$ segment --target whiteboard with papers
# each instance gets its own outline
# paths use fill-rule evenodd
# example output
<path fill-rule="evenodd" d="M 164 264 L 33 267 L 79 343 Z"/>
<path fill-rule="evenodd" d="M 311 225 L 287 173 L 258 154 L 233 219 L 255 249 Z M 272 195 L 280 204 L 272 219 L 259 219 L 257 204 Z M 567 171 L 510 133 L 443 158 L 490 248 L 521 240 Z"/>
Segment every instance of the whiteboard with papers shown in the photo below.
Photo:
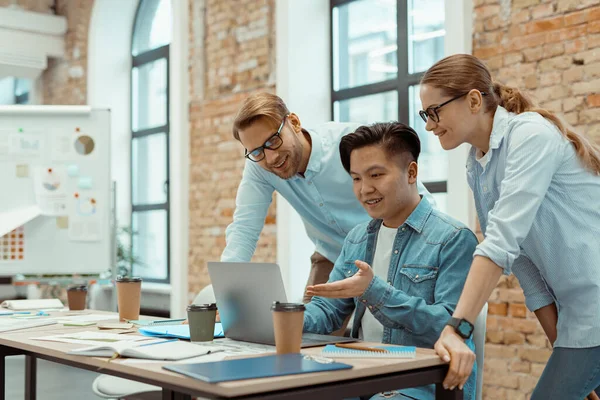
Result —
<path fill-rule="evenodd" d="M 111 266 L 111 195 L 110 160 L 110 111 L 80 106 L 1 106 L 0 111 L 0 182 L 2 194 L 0 198 L 0 276 L 19 274 L 95 274 L 109 270 Z"/>

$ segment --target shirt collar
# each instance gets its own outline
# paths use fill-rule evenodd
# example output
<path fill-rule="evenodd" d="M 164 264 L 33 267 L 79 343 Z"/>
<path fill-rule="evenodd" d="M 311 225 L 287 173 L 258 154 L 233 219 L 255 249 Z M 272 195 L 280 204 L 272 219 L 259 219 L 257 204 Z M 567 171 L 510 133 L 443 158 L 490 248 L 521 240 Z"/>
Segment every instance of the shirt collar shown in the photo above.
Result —
<path fill-rule="evenodd" d="M 311 171 L 315 173 L 319 172 L 321 168 L 323 155 L 323 144 L 321 138 L 319 134 L 313 131 L 306 129 L 311 139 L 311 151 L 308 162 L 307 167 L 307 171 Z"/>
<path fill-rule="evenodd" d="M 421 197 L 421 200 L 417 206 L 405 221 L 405 224 L 409 226 L 417 232 L 421 233 L 426 222 L 433 209 L 430 203 L 425 197 Z M 372 233 L 377 232 L 382 222 L 382 219 L 373 219 L 369 224 L 367 229 L 368 233 Z"/>
<path fill-rule="evenodd" d="M 501 144 L 507 131 L 507 126 L 511 115 L 506 109 L 501 106 L 498 106 L 494 115 L 492 130 L 489 142 L 489 152 L 500 147 Z M 467 161 L 467 170 L 472 170 L 473 166 L 476 161 L 476 157 L 477 151 L 475 147 L 471 147 Z"/>

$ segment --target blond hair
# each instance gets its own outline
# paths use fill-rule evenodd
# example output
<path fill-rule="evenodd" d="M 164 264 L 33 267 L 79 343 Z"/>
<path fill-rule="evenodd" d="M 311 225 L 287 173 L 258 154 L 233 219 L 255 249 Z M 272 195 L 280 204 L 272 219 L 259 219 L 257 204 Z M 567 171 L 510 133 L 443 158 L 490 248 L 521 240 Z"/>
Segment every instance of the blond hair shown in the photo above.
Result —
<path fill-rule="evenodd" d="M 258 93 L 247 98 L 243 103 L 234 120 L 233 129 L 233 135 L 236 140 L 240 141 L 239 131 L 248 127 L 259 118 L 265 118 L 274 123 L 274 125 L 279 125 L 285 116 L 289 114 L 289 110 L 283 100 L 278 96 L 268 93 Z"/>
<path fill-rule="evenodd" d="M 566 128 L 559 118 L 551 112 L 536 105 L 522 92 L 517 88 L 504 85 L 498 82 L 494 82 L 488 69 L 481 60 L 471 55 L 463 54 L 458 54 L 444 58 L 433 65 L 423 76 L 421 83 L 441 89 L 445 95 L 453 97 L 461 95 L 467 90 L 475 89 L 488 94 L 484 98 L 485 112 L 493 112 L 500 105 L 510 112 L 518 114 L 525 112 L 535 112 L 553 123 L 565 138 L 571 142 L 575 149 L 578 157 L 586 168 L 596 175 L 600 175 L 600 146 L 590 141 L 584 136 Z"/>

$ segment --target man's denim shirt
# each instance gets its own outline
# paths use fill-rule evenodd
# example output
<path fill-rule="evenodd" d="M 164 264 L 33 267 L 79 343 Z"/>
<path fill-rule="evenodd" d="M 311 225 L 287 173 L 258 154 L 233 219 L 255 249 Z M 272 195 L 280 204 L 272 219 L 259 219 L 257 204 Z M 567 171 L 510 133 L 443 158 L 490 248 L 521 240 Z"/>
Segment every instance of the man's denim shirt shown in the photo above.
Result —
<path fill-rule="evenodd" d="M 397 344 L 429 348 L 433 347 L 446 323 L 454 311 L 464 285 L 472 260 L 472 256 L 478 242 L 473 232 L 461 223 L 433 208 L 426 199 L 422 198 L 419 204 L 402 225 L 398 228 L 388 272 L 387 281 L 375 276 L 361 297 L 334 300 L 315 296 L 307 306 L 304 319 L 304 332 L 328 334 L 340 328 L 346 317 L 356 309 L 351 335 L 357 339 L 362 318 L 367 308 L 384 327 L 383 343 Z M 329 282 L 338 281 L 353 276 L 358 270 L 353 261 L 362 260 L 372 265 L 377 237 L 382 220 L 373 220 L 356 226 L 347 236 L 340 255 L 329 277 Z M 473 398 L 475 387 L 475 366 L 465 388 L 465 399 Z M 433 385 L 427 388 L 433 395 Z M 473 350 L 472 340 L 467 342 Z"/>

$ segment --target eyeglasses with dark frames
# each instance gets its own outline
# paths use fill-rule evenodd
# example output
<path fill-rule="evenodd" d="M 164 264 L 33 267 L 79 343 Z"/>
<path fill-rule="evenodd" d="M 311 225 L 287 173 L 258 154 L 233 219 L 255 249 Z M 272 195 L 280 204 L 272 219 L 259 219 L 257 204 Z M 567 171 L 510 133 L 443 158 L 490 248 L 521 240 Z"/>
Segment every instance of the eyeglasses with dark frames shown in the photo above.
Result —
<path fill-rule="evenodd" d="M 419 111 L 419 114 L 425 123 L 427 123 L 429 117 L 436 123 L 440 120 L 438 112 L 441 108 L 449 103 L 462 97 L 467 95 L 470 92 L 467 92 L 452 98 L 436 106 L 432 107 L 428 107 L 427 109 Z M 481 95 L 484 96 L 488 93 L 485 92 L 481 92 Z"/>
<path fill-rule="evenodd" d="M 245 157 L 254 162 L 259 162 L 265 158 L 265 149 L 274 150 L 278 149 L 282 145 L 283 141 L 281 137 L 281 133 L 282 129 L 285 124 L 286 119 L 288 115 L 285 115 L 283 119 L 281 124 L 279 128 L 263 145 L 256 148 L 250 151 L 245 149 Z"/>

